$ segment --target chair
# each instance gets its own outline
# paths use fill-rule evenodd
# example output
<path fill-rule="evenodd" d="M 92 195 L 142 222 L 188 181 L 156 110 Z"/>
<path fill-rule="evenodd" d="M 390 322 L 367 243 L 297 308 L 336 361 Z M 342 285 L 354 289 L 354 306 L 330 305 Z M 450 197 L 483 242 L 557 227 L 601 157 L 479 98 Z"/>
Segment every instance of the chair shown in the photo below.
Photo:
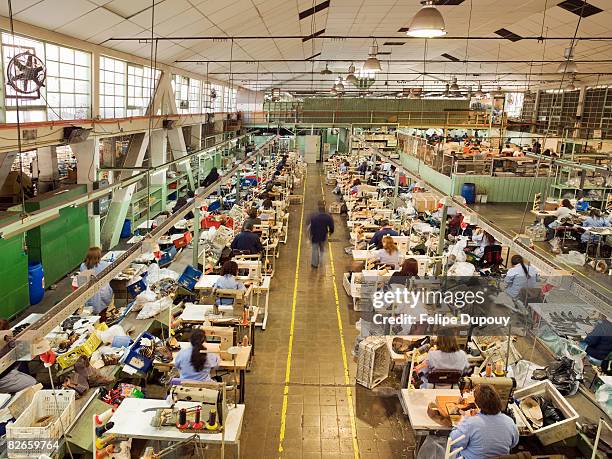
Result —
<path fill-rule="evenodd" d="M 497 268 L 503 264 L 502 250 L 502 246 L 497 244 L 485 246 L 483 254 L 479 261 L 479 266 L 482 268 Z"/>
<path fill-rule="evenodd" d="M 455 384 L 458 384 L 463 374 L 463 372 L 459 370 L 433 370 L 427 374 L 427 382 L 435 388 L 437 384 L 450 385 L 451 390 Z"/>
<path fill-rule="evenodd" d="M 454 445 L 464 439 L 466 435 L 462 435 L 453 440 L 449 435 L 445 451 L 444 459 L 460 459 L 464 458 L 458 454 L 463 450 L 462 446 L 455 449 L 452 449 Z"/>

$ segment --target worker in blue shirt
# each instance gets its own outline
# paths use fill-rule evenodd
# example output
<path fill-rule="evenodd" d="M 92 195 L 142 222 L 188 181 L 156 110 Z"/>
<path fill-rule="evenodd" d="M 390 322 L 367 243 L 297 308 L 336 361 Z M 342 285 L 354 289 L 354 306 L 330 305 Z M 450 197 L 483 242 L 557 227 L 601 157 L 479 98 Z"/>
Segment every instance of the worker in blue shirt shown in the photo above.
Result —
<path fill-rule="evenodd" d="M 600 211 L 597 209 L 592 209 L 589 214 L 589 217 L 586 218 L 583 223 L 582 226 L 586 228 L 591 228 L 610 227 L 610 222 L 602 216 Z M 593 243 L 598 241 L 599 236 L 591 234 L 588 229 L 586 229 L 581 236 L 581 242 L 585 250 L 587 242 Z"/>
<path fill-rule="evenodd" d="M 490 384 L 480 384 L 474 390 L 474 400 L 480 412 L 473 416 L 465 416 L 451 432 L 450 437 L 454 441 L 463 436 L 465 437 L 453 445 L 452 450 L 462 448 L 460 455 L 465 459 L 482 459 L 508 455 L 511 449 L 517 445 L 519 440 L 519 434 L 517 426 L 511 418 L 501 412 L 503 405 L 499 395 Z"/>
<path fill-rule="evenodd" d="M 214 284 L 213 288 L 217 289 L 232 290 L 246 290 L 245 285 L 236 279 L 239 270 L 238 265 L 235 261 L 229 260 L 223 264 L 222 268 L 221 275 Z M 218 304 L 229 305 L 233 304 L 233 299 L 229 298 L 222 298 L 217 301 Z"/>
<path fill-rule="evenodd" d="M 385 235 L 394 236 L 398 236 L 399 233 L 390 227 L 388 221 L 384 220 L 386 221 L 381 222 L 381 228 L 377 231 L 375 233 L 371 239 L 369 245 L 373 246 L 377 249 L 382 249 L 382 240 Z"/>
<path fill-rule="evenodd" d="M 180 380 L 195 381 L 213 381 L 212 370 L 214 370 L 219 366 L 220 360 L 219 355 L 214 353 L 207 353 L 204 346 L 205 338 L 204 332 L 199 329 L 195 329 L 190 336 L 190 346 L 182 349 L 177 354 L 174 360 L 174 365 L 179 370 Z"/>
<path fill-rule="evenodd" d="M 253 233 L 253 224 L 250 222 L 246 222 L 241 232 L 237 234 L 231 244 L 231 248 L 232 250 L 250 254 L 258 254 L 263 251 L 263 247 L 259 237 L 257 234 Z"/>

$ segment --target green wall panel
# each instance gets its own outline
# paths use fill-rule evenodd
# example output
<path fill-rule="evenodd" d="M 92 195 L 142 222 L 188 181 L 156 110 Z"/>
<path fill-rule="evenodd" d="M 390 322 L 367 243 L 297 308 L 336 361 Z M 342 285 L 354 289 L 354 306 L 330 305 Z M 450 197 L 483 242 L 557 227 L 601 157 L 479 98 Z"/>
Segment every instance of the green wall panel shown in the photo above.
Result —
<path fill-rule="evenodd" d="M 418 175 L 426 182 L 446 194 L 451 194 L 452 188 L 452 181 L 450 177 L 440 173 L 425 165 L 416 158 L 412 156 L 404 154 L 401 154 L 401 161 L 404 167 L 405 167 L 410 171 Z"/>
<path fill-rule="evenodd" d="M 535 193 L 546 193 L 555 178 L 549 177 L 497 177 L 481 176 L 457 175 L 453 177 L 453 195 L 460 194 L 463 183 L 476 183 L 476 194 L 487 194 L 487 202 L 532 202 Z"/>
<path fill-rule="evenodd" d="M 0 283 L 0 317 L 5 318 L 9 318 L 17 314 L 29 305 L 28 268 L 28 258 L 23 248 L 22 237 L 18 235 L 6 240 L 0 240 L 0 276 L 2 280 Z"/>
<path fill-rule="evenodd" d="M 41 262 L 44 270 L 45 282 L 47 286 L 53 284 L 78 267 L 82 261 L 89 246 L 89 222 L 87 212 L 87 208 L 83 206 L 75 208 L 69 207 L 62 209 L 58 218 L 42 225 L 27 232 L 28 255 L 29 261 Z M 63 188 L 50 193 L 46 193 L 26 202 L 26 211 L 33 211 L 45 208 L 66 201 L 87 191 L 85 185 L 76 185 Z"/>

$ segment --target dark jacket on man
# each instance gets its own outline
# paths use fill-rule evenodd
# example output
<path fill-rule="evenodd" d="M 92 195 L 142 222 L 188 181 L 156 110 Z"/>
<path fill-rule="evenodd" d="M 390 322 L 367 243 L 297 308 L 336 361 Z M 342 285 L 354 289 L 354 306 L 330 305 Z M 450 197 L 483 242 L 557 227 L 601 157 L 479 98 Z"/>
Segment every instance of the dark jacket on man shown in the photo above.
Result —
<path fill-rule="evenodd" d="M 310 234 L 311 242 L 315 243 L 319 243 L 327 241 L 328 234 L 333 234 L 334 230 L 334 224 L 333 217 L 329 214 L 325 212 L 320 212 L 310 217 Z"/>
<path fill-rule="evenodd" d="M 231 245 L 231 249 L 236 251 L 247 252 L 250 254 L 257 254 L 263 252 L 263 247 L 261 243 L 260 239 L 258 235 L 250 231 L 242 231 L 236 235 Z"/>

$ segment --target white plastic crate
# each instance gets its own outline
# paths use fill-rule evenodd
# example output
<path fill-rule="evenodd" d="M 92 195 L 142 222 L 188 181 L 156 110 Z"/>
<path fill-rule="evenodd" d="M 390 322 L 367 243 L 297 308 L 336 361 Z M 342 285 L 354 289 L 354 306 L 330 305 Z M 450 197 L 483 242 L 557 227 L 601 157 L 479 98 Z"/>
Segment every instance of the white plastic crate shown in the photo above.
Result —
<path fill-rule="evenodd" d="M 56 390 L 54 395 L 54 390 L 40 390 L 34 396 L 31 403 L 19 416 L 14 423 L 7 424 L 6 433 L 7 442 L 14 441 L 35 441 L 45 442 L 59 440 L 62 435 L 63 429 L 68 429 L 76 416 L 75 401 L 75 390 Z M 38 457 L 42 454 L 49 454 L 48 450 L 30 449 L 27 453 L 20 450 L 18 454 L 9 450 L 8 458 Z M 49 425 L 42 427 L 31 427 L 37 420 L 47 416 L 53 416 L 54 420 Z"/>
<path fill-rule="evenodd" d="M 365 387 L 371 389 L 378 385 L 388 377 L 390 362 L 390 355 L 387 349 L 385 337 L 369 336 L 359 343 L 357 368 L 356 381 Z"/>

